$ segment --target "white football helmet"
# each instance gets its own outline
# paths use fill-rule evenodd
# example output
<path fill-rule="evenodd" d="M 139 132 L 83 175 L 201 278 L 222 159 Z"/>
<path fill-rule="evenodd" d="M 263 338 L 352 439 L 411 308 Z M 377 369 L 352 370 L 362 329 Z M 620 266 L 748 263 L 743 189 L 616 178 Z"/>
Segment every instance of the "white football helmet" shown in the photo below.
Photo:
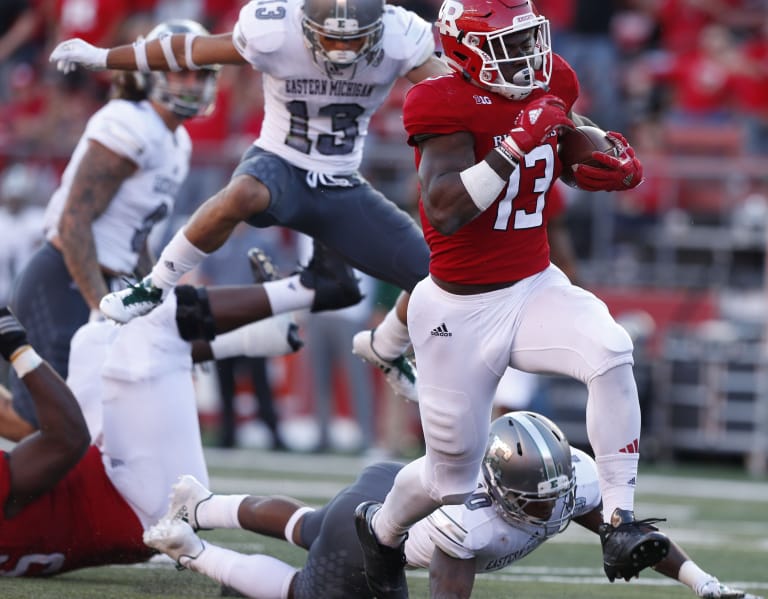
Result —
<path fill-rule="evenodd" d="M 572 463 L 570 446 L 562 431 L 552 421 L 536 412 L 509 412 L 492 422 L 483 465 L 483 473 L 499 515 L 514 526 L 546 527 L 548 534 L 557 533 L 565 529 L 572 517 L 574 506 L 575 478 Z"/>
<path fill-rule="evenodd" d="M 332 78 L 353 78 L 357 65 L 363 62 L 367 65 L 373 63 L 380 57 L 382 50 L 384 0 L 305 0 L 302 10 L 302 26 L 306 44 L 312 53 L 314 61 Z M 340 49 L 334 47 L 334 43 L 339 41 L 348 42 L 357 49 L 346 48 Z"/>
<path fill-rule="evenodd" d="M 448 62 L 482 87 L 511 99 L 525 99 L 535 88 L 546 88 L 551 78 L 552 58 L 549 21 L 539 13 L 531 0 L 444 0 L 436 23 L 445 56 Z"/>
<path fill-rule="evenodd" d="M 153 71 L 148 74 L 148 97 L 171 111 L 177 116 L 185 119 L 210 114 L 213 108 L 216 95 L 219 65 L 211 65 L 194 72 L 196 76 L 195 81 L 191 83 L 189 73 L 172 73 Z M 190 33 L 200 35 L 208 35 L 208 30 L 198 23 L 187 19 L 176 19 L 166 21 L 156 26 L 147 36 L 146 40 L 159 39 L 169 35 Z"/>

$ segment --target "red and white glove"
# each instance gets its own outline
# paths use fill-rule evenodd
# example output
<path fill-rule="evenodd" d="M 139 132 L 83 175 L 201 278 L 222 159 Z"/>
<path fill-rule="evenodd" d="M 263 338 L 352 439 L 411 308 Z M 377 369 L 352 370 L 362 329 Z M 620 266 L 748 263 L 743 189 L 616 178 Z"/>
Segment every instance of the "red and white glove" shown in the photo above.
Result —
<path fill-rule="evenodd" d="M 103 70 L 107 68 L 107 55 L 110 50 L 103 48 L 98 48 L 83 40 L 78 38 L 73 38 L 62 42 L 57 45 L 52 52 L 49 59 L 50 62 L 55 62 L 58 70 L 64 73 L 68 73 L 74 70 L 78 65 L 90 70 Z"/>
<path fill-rule="evenodd" d="M 607 136 L 613 140 L 618 149 L 617 158 L 601 152 L 594 152 L 591 157 L 604 166 L 600 167 L 585 165 L 577 165 L 574 171 L 574 179 L 579 188 L 589 191 L 620 191 L 634 188 L 643 181 L 643 168 L 641 163 L 636 157 L 635 152 L 621 133 L 608 131 Z"/>
<path fill-rule="evenodd" d="M 507 160 L 517 164 L 525 154 L 542 144 L 549 135 L 555 130 L 565 127 L 573 128 L 574 124 L 566 113 L 566 107 L 562 100 L 554 95 L 549 94 L 529 103 L 516 117 L 515 126 L 502 141 L 496 149 Z"/>

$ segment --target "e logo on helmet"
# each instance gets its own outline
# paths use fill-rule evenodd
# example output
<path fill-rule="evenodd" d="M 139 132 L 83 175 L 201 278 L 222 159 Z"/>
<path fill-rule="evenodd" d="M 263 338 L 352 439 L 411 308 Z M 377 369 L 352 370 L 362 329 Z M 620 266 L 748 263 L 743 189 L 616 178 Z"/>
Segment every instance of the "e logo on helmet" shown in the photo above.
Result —
<path fill-rule="evenodd" d="M 441 6 L 438 18 L 438 26 L 440 34 L 455 37 L 459 35 L 460 31 L 456 24 L 456 20 L 462 16 L 464 7 L 460 2 L 453 0 L 445 0 Z"/>

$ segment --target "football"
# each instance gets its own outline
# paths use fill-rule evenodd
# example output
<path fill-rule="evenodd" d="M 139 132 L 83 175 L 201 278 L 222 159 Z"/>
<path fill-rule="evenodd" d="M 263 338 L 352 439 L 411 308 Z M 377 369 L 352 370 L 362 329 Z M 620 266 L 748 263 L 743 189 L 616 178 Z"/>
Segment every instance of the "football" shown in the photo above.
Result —
<path fill-rule="evenodd" d="M 608 153 L 614 156 L 618 156 L 618 150 L 616 145 L 606 134 L 602 129 L 591 126 L 580 126 L 575 129 L 564 129 L 559 138 L 558 152 L 563 168 L 560 178 L 565 183 L 572 187 L 578 187 L 573 175 L 573 166 L 579 164 L 601 167 L 600 163 L 596 162 L 591 156 L 594 151 Z"/>

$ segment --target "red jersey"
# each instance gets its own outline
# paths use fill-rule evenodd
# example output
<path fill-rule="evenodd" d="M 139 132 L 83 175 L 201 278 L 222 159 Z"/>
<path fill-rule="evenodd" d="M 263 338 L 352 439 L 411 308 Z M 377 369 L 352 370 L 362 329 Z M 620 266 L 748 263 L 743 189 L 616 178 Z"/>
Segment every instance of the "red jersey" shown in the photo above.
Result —
<path fill-rule="evenodd" d="M 419 206 L 424 236 L 430 248 L 430 272 L 440 279 L 459 284 L 492 284 L 519 280 L 541 271 L 549 265 L 549 248 L 546 231 L 546 193 L 563 169 L 557 155 L 557 136 L 553 133 L 545 143 L 527 154 L 496 201 L 485 211 L 450 236 L 443 235 L 433 228 L 427 218 L 421 200 Z M 578 96 L 579 86 L 574 70 L 559 56 L 553 54 L 553 71 L 548 92 L 536 90 L 523 101 L 510 100 L 468 82 L 459 73 L 425 80 L 414 86 L 407 95 L 403 111 L 404 124 L 409 137 L 408 142 L 416 147 L 416 168 L 422 159 L 415 140 L 420 135 L 449 134 L 465 131 L 473 134 L 475 159 L 478 163 L 493 147 L 497 146 L 514 125 L 515 118 L 527 103 L 547 93 L 561 97 L 569 112 Z"/>
<path fill-rule="evenodd" d="M 50 491 L 28 506 L 11 520 L 0 516 L 0 576 L 43 576 L 80 568 L 107 564 L 140 562 L 148 559 L 153 553 L 142 541 L 143 528 L 136 515 L 115 489 L 106 474 L 99 450 L 93 445 L 73 470 Z M 10 476 L 7 453 L 3 452 L 0 462 L 0 504 L 5 504 L 9 494 Z"/>

